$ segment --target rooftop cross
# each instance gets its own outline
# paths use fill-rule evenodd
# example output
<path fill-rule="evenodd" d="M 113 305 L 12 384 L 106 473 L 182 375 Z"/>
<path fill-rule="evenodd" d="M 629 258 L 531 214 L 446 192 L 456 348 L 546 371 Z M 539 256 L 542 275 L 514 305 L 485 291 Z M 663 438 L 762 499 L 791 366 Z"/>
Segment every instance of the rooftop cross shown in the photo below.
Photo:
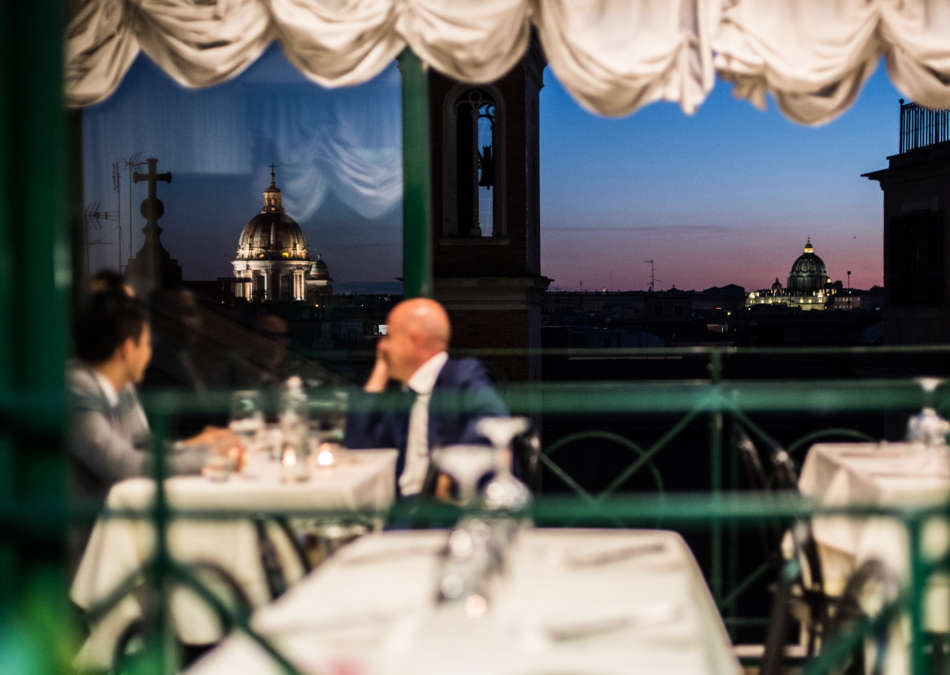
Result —
<path fill-rule="evenodd" d="M 162 181 L 170 183 L 172 180 L 172 172 L 156 173 L 158 158 L 147 158 L 148 172 L 144 174 L 136 171 L 133 176 L 134 183 L 148 181 L 148 199 L 156 199 L 156 185 L 157 181 Z"/>

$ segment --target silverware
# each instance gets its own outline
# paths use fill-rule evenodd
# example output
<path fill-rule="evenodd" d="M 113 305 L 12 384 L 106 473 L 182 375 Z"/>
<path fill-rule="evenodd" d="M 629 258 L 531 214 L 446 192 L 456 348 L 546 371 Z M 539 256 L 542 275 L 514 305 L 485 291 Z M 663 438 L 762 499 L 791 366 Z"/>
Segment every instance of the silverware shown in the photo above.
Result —
<path fill-rule="evenodd" d="M 601 635 L 632 627 L 644 627 L 664 625 L 676 622 L 683 617 L 683 608 L 677 604 L 663 602 L 643 607 L 629 614 L 557 625 L 544 625 L 544 632 L 550 641 L 557 642 L 584 639 Z"/>
<path fill-rule="evenodd" d="M 562 642 L 572 640 L 584 639 L 595 636 L 616 631 L 633 625 L 637 623 L 633 617 L 627 616 L 621 616 L 586 622 L 557 626 L 545 626 L 545 635 L 553 642 Z"/>
<path fill-rule="evenodd" d="M 564 565 L 573 569 L 579 569 L 621 562 L 634 557 L 664 552 L 667 548 L 664 542 L 650 542 L 629 545 L 591 554 L 567 554 Z"/>

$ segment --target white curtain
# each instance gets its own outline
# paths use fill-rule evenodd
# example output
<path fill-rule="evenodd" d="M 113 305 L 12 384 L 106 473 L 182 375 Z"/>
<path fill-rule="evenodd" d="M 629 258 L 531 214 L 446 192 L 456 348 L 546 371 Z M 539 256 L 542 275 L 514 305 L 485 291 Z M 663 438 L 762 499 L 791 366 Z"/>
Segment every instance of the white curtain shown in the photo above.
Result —
<path fill-rule="evenodd" d="M 850 107 L 883 54 L 894 85 L 913 101 L 934 108 L 950 108 L 950 2 L 945 0 L 723 0 L 717 32 L 713 41 L 716 69 L 723 78 L 735 82 L 735 94 L 762 107 L 771 91 L 783 113 L 794 121 L 812 125 L 830 120 Z"/>
<path fill-rule="evenodd" d="M 483 82 L 501 77 L 523 54 L 535 25 L 551 68 L 567 90 L 585 107 L 603 115 L 625 115 L 656 99 L 675 101 L 689 114 L 701 104 L 713 85 L 715 74 L 735 83 L 735 94 L 763 106 L 770 91 L 783 112 L 795 121 L 810 124 L 825 122 L 847 109 L 883 54 L 895 86 L 911 99 L 930 107 L 950 107 L 950 2 L 946 0 L 89 0 L 71 21 L 66 34 L 66 96 L 69 106 L 86 106 L 109 97 L 141 49 L 178 82 L 189 87 L 203 87 L 234 77 L 260 56 L 270 42 L 277 39 L 288 58 L 306 77 L 324 86 L 355 85 L 373 78 L 407 45 L 428 65 L 460 81 Z"/>

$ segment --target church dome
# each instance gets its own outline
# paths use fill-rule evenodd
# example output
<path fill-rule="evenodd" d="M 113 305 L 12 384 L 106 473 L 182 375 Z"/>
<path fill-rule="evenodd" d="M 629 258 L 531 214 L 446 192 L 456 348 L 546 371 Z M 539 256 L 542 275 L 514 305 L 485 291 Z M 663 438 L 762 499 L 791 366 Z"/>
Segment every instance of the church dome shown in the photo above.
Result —
<path fill-rule="evenodd" d="M 276 185 L 274 171 L 271 170 L 271 183 L 263 193 L 263 206 L 260 213 L 254 216 L 244 227 L 239 238 L 237 260 L 274 259 L 286 259 L 303 260 L 307 258 L 307 241 L 299 225 L 283 211 L 281 193 Z"/>
<path fill-rule="evenodd" d="M 328 280 L 330 279 L 328 267 L 319 254 L 318 254 L 315 261 L 312 264 L 309 271 L 309 278 L 317 280 Z"/>
<path fill-rule="evenodd" d="M 809 237 L 801 255 L 797 258 L 792 267 L 787 282 L 787 291 L 793 295 L 806 295 L 823 289 L 828 281 L 828 277 L 825 264 L 821 258 L 815 254 Z"/>

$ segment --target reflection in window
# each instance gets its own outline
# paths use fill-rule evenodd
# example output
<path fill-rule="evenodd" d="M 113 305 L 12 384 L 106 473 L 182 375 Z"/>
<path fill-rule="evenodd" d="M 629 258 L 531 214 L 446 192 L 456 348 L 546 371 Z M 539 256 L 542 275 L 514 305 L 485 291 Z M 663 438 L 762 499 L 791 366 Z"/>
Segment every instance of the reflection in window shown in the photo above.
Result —
<path fill-rule="evenodd" d="M 457 138 L 457 178 L 459 235 L 473 237 L 498 236 L 502 233 L 496 230 L 496 185 L 495 160 L 497 156 L 495 139 L 496 121 L 495 100 L 482 89 L 472 89 L 463 93 L 456 102 Z"/>

